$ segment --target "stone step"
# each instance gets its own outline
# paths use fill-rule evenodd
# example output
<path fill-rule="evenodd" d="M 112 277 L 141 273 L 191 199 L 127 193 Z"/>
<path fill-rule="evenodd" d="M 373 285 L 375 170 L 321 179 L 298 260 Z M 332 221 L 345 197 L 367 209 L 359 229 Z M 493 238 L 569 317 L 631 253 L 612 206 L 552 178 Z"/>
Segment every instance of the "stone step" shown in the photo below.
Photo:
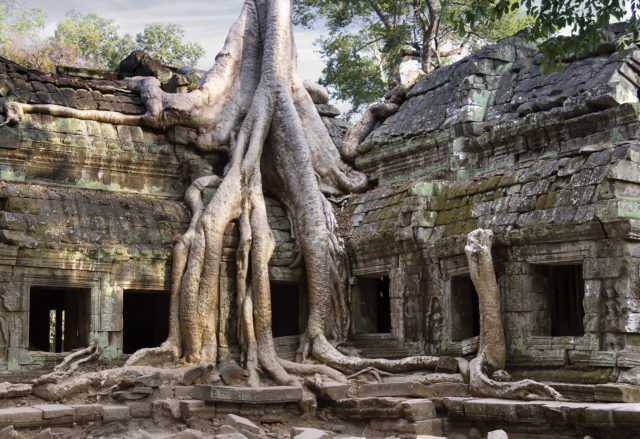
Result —
<path fill-rule="evenodd" d="M 389 383 L 364 384 L 358 385 L 357 394 L 358 397 L 411 397 L 428 398 L 450 396 L 470 396 L 468 385 L 459 383 L 436 383 L 428 385 L 418 383 L 406 382 L 391 382 Z"/>
<path fill-rule="evenodd" d="M 627 384 L 612 383 L 604 384 L 585 384 L 563 383 L 547 383 L 561 394 L 565 398 L 572 401 L 587 402 L 605 402 L 628 403 L 640 403 L 640 386 L 636 386 Z"/>
<path fill-rule="evenodd" d="M 333 411 L 336 416 L 341 418 L 365 420 L 370 419 L 403 419 L 411 421 L 419 421 L 433 419 L 437 416 L 434 405 L 429 399 L 411 399 L 391 397 L 372 397 L 370 398 L 349 398 L 336 401 L 333 405 Z"/>
<path fill-rule="evenodd" d="M 195 386 L 193 391 L 194 399 L 210 402 L 249 403 L 257 404 L 284 403 L 298 402 L 302 400 L 302 388 L 294 386 L 252 387 L 241 387 L 221 386 L 200 384 Z"/>

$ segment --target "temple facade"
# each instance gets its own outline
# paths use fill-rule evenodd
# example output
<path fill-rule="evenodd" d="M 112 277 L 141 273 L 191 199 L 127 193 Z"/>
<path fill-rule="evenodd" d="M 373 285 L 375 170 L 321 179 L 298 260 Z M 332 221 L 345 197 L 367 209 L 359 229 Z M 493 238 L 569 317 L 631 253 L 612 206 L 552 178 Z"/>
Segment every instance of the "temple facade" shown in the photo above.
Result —
<path fill-rule="evenodd" d="M 457 356 L 473 355 L 477 350 L 480 313 L 464 252 L 467 233 L 479 227 L 493 230 L 495 267 L 502 298 L 502 314 L 508 347 L 508 366 L 513 375 L 533 376 L 546 381 L 604 383 L 613 381 L 640 384 L 640 101 L 640 49 L 617 52 L 607 43 L 591 56 L 566 61 L 562 72 L 541 75 L 534 47 L 518 34 L 421 78 L 409 91 L 398 112 L 379 123 L 359 147 L 355 167 L 368 175 L 371 190 L 343 198 L 334 206 L 350 259 L 351 336 L 345 347 L 369 356 L 396 358 L 418 353 Z M 142 347 L 158 346 L 167 335 L 172 242 L 190 223 L 183 195 L 196 176 L 222 173 L 227 157 L 222 153 L 197 153 L 192 147 L 196 132 L 180 126 L 161 132 L 145 128 L 26 113 L 19 126 L 0 126 L 0 364 L 7 370 L 41 369 L 64 353 L 98 339 L 105 360 L 119 359 Z M 57 104 L 74 108 L 108 110 L 134 115 L 145 113 L 139 95 L 127 89 L 121 75 L 62 68 L 55 74 L 32 71 L 0 58 L 0 101 Z M 296 246 L 284 206 L 275 199 L 267 199 L 268 217 L 277 245 L 270 263 L 274 336 L 281 356 L 292 357 L 306 321 L 307 303 L 304 268 L 296 265 Z M 228 229 L 222 274 L 218 336 L 221 348 L 237 354 L 234 292 L 237 233 L 233 226 Z M 334 106 L 316 105 L 339 149 L 343 129 Z M 185 83 L 175 72 L 149 72 L 162 79 L 169 91 L 184 91 Z"/>

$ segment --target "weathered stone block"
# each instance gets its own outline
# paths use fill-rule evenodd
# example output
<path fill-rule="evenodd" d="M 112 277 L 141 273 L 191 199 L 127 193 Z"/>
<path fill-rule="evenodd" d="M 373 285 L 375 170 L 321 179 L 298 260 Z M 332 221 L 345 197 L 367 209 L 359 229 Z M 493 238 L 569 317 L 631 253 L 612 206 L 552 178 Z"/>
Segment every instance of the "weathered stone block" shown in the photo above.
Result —
<path fill-rule="evenodd" d="M 402 403 L 402 405 L 406 418 L 410 421 L 419 421 L 428 419 L 432 419 L 436 417 L 436 413 L 435 408 L 433 402 L 428 399 L 415 399 L 411 400 L 407 400 Z"/>
<path fill-rule="evenodd" d="M 128 421 L 130 418 L 130 411 L 128 406 L 122 405 L 115 406 L 113 405 L 104 405 L 103 408 L 103 413 L 102 417 L 104 422 L 119 421 Z"/>
<path fill-rule="evenodd" d="M 626 384 L 600 384 L 595 386 L 594 392 L 594 396 L 597 401 L 615 402 L 634 403 L 640 402 L 640 386 L 634 386 Z"/>
<path fill-rule="evenodd" d="M 262 429 L 248 419 L 243 417 L 232 414 L 227 414 L 224 420 L 224 424 L 229 425 L 238 430 L 245 430 L 250 431 L 257 434 L 262 434 Z"/>
<path fill-rule="evenodd" d="M 77 404 L 79 405 L 72 404 L 71 406 L 74 412 L 74 422 L 79 423 L 84 423 L 101 419 L 103 415 L 103 406 L 99 404 Z"/>
<path fill-rule="evenodd" d="M 194 391 L 194 396 L 199 399 L 205 401 L 237 402 L 238 403 L 268 403 L 297 402 L 302 399 L 302 388 L 291 386 L 263 387 L 259 388 L 243 387 L 231 387 L 207 385 L 196 385 Z"/>
<path fill-rule="evenodd" d="M 12 425 L 17 428 L 23 428 L 38 427 L 43 425 L 43 411 L 41 410 L 30 407 L 14 407 L 10 408 L 0 409 L 0 426 Z"/>
<path fill-rule="evenodd" d="M 41 405 L 36 405 L 32 407 L 41 410 L 43 413 L 43 419 L 46 425 L 64 425 L 73 423 L 74 411 L 73 407 L 59 404 L 45 404 Z"/>

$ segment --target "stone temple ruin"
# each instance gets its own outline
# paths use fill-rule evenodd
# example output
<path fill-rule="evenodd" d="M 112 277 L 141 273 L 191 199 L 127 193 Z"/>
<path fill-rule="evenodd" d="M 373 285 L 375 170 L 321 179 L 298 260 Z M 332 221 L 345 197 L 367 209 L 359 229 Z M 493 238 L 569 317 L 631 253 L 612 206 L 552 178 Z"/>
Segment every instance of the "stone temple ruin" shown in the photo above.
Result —
<path fill-rule="evenodd" d="M 462 381 L 434 384 L 383 377 L 379 383 L 320 387 L 318 418 L 361 428 L 351 436 L 466 437 L 472 427 L 484 433 L 502 428 L 513 438 L 636 438 L 640 429 L 640 353 L 640 49 L 617 52 L 607 43 L 591 56 L 567 61 L 563 73 L 540 74 L 534 46 L 516 35 L 421 78 L 408 92 L 398 111 L 378 124 L 358 148 L 355 168 L 367 174 L 371 190 L 340 199 L 335 206 L 350 260 L 351 334 L 342 348 L 365 357 L 401 358 L 416 354 L 440 355 L 439 372 L 457 372 L 452 357 L 472 357 L 478 349 L 479 319 L 478 301 L 464 252 L 467 234 L 478 227 L 494 231 L 493 257 L 502 299 L 502 316 L 507 344 L 507 368 L 513 377 L 549 382 L 567 401 L 529 402 L 472 398 Z M 162 132 L 146 128 L 27 113 L 19 124 L 0 127 L 0 356 L 2 381 L 19 382 L 49 370 L 68 353 L 98 340 L 101 361 L 115 365 L 140 348 L 158 346 L 167 337 L 172 241 L 189 226 L 189 214 L 182 197 L 194 178 L 207 173 L 221 174 L 228 158 L 222 153 L 197 153 L 191 148 L 194 132 L 181 126 Z M 9 398 L 0 410 L 0 425 L 28 428 L 164 417 L 195 426 L 229 412 L 266 423 L 282 422 L 282 413 L 295 412 L 300 395 L 288 388 L 259 389 L 135 383 L 136 387 L 116 402 L 98 398 L 94 404 L 46 405 L 13 408 Z M 57 75 L 32 71 L 4 59 L 0 61 L 0 100 L 144 114 L 141 98 L 117 74 L 60 68 Z M 308 311 L 304 269 L 295 265 L 296 245 L 284 207 L 276 199 L 267 199 L 269 222 L 277 243 L 270 265 L 274 337 L 280 357 L 294 359 Z M 237 356 L 235 280 L 237 229 L 227 229 L 218 334 L 221 346 Z M 165 68 L 129 70 L 130 74 L 157 76 L 168 90 L 185 90 L 184 78 Z M 344 131 L 335 108 L 320 100 L 316 104 L 339 149 Z M 267 434 L 258 426 L 239 428 L 233 415 L 227 423 L 250 438 Z"/>

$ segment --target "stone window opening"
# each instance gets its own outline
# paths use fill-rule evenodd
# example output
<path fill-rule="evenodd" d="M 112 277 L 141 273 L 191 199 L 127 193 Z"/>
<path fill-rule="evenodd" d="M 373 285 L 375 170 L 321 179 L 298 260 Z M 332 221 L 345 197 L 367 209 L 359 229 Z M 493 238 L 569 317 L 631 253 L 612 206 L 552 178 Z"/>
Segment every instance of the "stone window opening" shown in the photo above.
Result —
<path fill-rule="evenodd" d="M 584 330 L 583 322 L 584 314 L 583 302 L 584 298 L 584 282 L 582 274 L 582 265 L 576 264 L 574 265 L 538 265 L 537 275 L 541 277 L 544 283 L 546 294 L 546 334 L 552 336 L 584 336 Z"/>
<path fill-rule="evenodd" d="M 66 352 L 87 346 L 90 321 L 90 289 L 31 287 L 29 297 L 30 301 L 29 308 L 29 350 L 49 352 Z"/>
<path fill-rule="evenodd" d="M 276 282 L 270 283 L 271 297 L 272 325 L 273 337 L 298 336 L 304 331 L 308 313 L 307 308 L 305 292 L 298 283 L 292 282 Z"/>
<path fill-rule="evenodd" d="M 460 275 L 451 277 L 450 287 L 451 299 L 451 339 L 454 341 L 460 341 L 475 337 L 480 334 L 480 320 L 478 296 L 472 281 L 469 275 Z"/>
<path fill-rule="evenodd" d="M 168 335 L 169 323 L 170 294 L 166 291 L 142 290 L 124 290 L 123 295 L 123 354 L 132 354 L 139 349 L 158 346 L 165 341 Z"/>
<path fill-rule="evenodd" d="M 388 276 L 383 276 L 367 277 L 363 276 L 357 278 L 357 288 L 355 294 L 354 327 L 356 334 L 376 333 L 381 334 L 391 333 L 391 313 L 390 290 L 390 280 Z"/>

